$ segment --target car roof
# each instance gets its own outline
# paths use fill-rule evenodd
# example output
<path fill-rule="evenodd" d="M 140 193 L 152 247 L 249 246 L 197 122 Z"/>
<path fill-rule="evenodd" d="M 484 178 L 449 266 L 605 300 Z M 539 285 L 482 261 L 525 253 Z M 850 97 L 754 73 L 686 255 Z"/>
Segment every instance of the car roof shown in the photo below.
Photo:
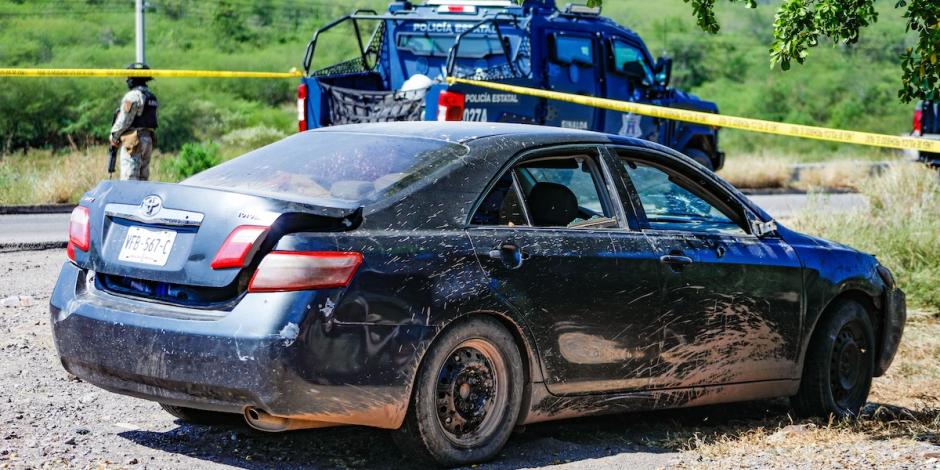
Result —
<path fill-rule="evenodd" d="M 341 125 L 315 129 L 309 132 L 345 132 L 431 139 L 454 143 L 465 144 L 475 140 L 491 137 L 511 135 L 536 139 L 540 137 L 555 141 L 570 139 L 574 142 L 596 142 L 600 143 L 611 142 L 616 136 L 596 132 L 537 125 L 481 122 L 457 122 L 411 121 L 405 122 L 373 123 Z"/>

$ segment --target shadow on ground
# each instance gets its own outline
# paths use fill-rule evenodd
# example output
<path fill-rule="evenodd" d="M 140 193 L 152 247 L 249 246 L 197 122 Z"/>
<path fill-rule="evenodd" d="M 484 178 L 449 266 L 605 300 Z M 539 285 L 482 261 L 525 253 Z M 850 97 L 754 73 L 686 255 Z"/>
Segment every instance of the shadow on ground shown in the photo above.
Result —
<path fill-rule="evenodd" d="M 720 432 L 730 427 L 743 430 L 787 419 L 786 401 L 772 400 L 723 406 L 624 414 L 568 420 L 530 425 L 514 434 L 497 460 L 480 468 L 511 469 L 599 459 L 618 456 L 617 467 L 653 468 L 665 465 L 684 447 L 693 432 Z M 237 422 L 214 426 L 197 426 L 178 422 L 179 427 L 166 432 L 138 431 L 122 432 L 120 436 L 143 446 L 207 461 L 248 469 L 361 467 L 374 468 L 414 468 L 416 463 L 400 455 L 389 431 L 355 427 L 345 427 L 274 434 L 256 432 Z"/>

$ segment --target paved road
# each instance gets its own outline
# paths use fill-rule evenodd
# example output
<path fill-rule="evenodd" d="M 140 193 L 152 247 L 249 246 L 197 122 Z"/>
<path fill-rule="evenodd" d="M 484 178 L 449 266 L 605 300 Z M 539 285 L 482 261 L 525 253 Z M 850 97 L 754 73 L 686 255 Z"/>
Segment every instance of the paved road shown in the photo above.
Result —
<path fill-rule="evenodd" d="M 867 201 L 865 197 L 856 193 L 839 193 L 835 194 L 817 194 L 813 195 L 801 194 L 763 195 L 749 196 L 753 201 L 774 217 L 778 219 L 784 219 L 795 216 L 808 207 L 815 207 L 822 211 L 834 214 L 863 209 L 867 207 Z"/>
<path fill-rule="evenodd" d="M 0 251 L 12 251 L 18 248 L 50 248 L 57 244 L 64 244 L 67 239 L 68 222 L 70 214 L 30 214 L 26 215 L 0 215 Z"/>
<path fill-rule="evenodd" d="M 67 238 L 67 229 L 69 214 L 32 214 L 28 215 L 0 215 L 0 251 L 14 251 L 21 248 L 41 248 L 64 244 Z M 754 201 L 774 217 L 784 219 L 796 215 L 807 206 L 814 204 L 822 210 L 836 213 L 864 208 L 867 204 L 863 196 L 856 194 L 836 194 L 808 196 L 804 194 L 788 194 L 784 195 L 770 195 L 750 196 Z"/>

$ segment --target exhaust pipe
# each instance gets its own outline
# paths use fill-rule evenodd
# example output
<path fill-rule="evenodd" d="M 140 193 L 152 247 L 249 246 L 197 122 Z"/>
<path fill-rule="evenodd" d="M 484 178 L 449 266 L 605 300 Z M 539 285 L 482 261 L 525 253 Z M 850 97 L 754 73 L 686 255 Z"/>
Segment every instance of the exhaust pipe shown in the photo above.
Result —
<path fill-rule="evenodd" d="M 244 417 L 247 424 L 251 427 L 257 430 L 267 432 L 280 432 L 305 429 L 324 428 L 328 427 L 339 426 L 339 424 L 319 421 L 274 416 L 264 411 L 254 407 L 246 407 L 244 413 Z"/>

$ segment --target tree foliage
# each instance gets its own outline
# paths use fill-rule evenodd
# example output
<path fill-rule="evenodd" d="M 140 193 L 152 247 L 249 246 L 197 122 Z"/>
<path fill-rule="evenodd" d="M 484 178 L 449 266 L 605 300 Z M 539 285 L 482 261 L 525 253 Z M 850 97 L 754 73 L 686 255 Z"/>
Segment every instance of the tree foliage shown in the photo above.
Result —
<path fill-rule="evenodd" d="M 773 26 L 774 39 L 770 49 L 770 58 L 772 66 L 778 65 L 785 70 L 789 69 L 793 61 L 802 64 L 808 56 L 809 49 L 818 46 L 821 38 L 829 38 L 834 44 L 851 45 L 859 40 L 861 30 L 879 19 L 874 6 L 875 0 L 784 0 L 777 12 Z M 918 37 L 916 45 L 901 56 L 902 86 L 897 95 L 904 101 L 940 98 L 940 3 L 935 0 L 897 0 L 896 8 L 906 9 L 907 30 L 915 32 Z M 721 29 L 714 11 L 717 0 L 682 0 L 691 6 L 698 25 L 707 32 L 714 34 Z M 757 8 L 757 0 L 728 0 L 733 3 L 741 3 L 750 8 Z M 598 4 L 603 0 L 594 0 Z"/>

